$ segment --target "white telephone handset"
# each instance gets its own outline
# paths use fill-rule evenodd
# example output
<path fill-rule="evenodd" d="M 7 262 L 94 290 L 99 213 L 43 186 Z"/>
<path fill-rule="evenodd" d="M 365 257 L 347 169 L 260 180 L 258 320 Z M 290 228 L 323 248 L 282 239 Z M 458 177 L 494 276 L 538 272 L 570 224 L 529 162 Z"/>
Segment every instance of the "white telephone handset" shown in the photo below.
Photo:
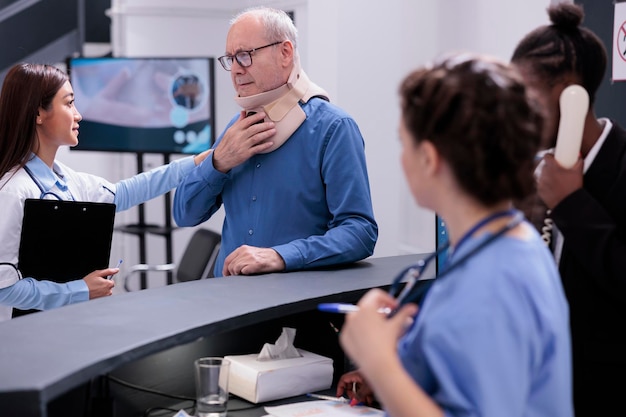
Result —
<path fill-rule="evenodd" d="M 555 158 L 559 164 L 566 168 L 571 168 L 575 164 L 579 157 L 585 121 L 589 105 L 589 96 L 585 89 L 579 85 L 573 85 L 566 87 L 562 92 L 559 99 L 560 109 L 560 118 L 555 150 L 554 154 Z M 550 218 L 551 210 L 547 210 L 543 226 L 541 229 L 541 236 L 548 246 L 550 246 L 552 239 L 553 220 Z"/>
<path fill-rule="evenodd" d="M 588 111 L 589 103 L 589 96 L 585 89 L 579 85 L 570 85 L 562 91 L 559 102 L 560 106 L 560 119 L 555 150 L 555 158 L 564 168 L 570 168 L 575 164 L 579 157 L 585 120 Z"/>

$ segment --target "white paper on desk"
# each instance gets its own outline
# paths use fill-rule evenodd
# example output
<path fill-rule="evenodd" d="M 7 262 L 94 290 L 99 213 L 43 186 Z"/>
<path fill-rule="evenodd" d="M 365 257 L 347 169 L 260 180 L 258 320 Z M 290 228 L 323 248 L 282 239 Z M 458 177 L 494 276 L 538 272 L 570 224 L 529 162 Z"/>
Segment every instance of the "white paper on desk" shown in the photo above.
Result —
<path fill-rule="evenodd" d="M 324 400 L 317 401 L 308 401 L 270 407 L 265 407 L 265 411 L 273 417 L 300 417 L 304 416 L 311 417 L 357 417 L 361 416 L 374 417 L 380 417 L 384 416 L 384 411 L 366 406 L 351 406 L 348 404 Z"/>

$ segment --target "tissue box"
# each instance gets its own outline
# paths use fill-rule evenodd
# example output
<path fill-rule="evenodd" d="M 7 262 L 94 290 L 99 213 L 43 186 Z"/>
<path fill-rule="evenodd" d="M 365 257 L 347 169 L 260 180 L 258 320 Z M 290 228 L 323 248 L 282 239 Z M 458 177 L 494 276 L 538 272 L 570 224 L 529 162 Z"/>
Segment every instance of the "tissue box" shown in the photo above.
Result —
<path fill-rule="evenodd" d="M 332 359 L 303 350 L 297 349 L 302 356 L 297 358 L 257 361 L 257 354 L 225 356 L 231 361 L 230 370 L 229 387 L 230 392 L 251 402 L 256 403 L 285 398 L 330 388 L 333 376 L 333 363 Z"/>

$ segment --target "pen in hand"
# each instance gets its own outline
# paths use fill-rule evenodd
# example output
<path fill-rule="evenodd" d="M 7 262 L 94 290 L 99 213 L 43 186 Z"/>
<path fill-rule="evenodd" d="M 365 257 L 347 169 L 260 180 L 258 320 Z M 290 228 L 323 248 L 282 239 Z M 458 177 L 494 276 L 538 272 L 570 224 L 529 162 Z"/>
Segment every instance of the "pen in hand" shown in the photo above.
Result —
<path fill-rule="evenodd" d="M 318 310 L 325 312 L 345 314 L 351 312 L 355 312 L 359 310 L 358 306 L 352 304 L 336 303 L 322 303 L 318 305 Z M 379 308 L 377 312 L 384 314 L 390 314 L 392 311 L 392 309 L 387 307 L 388 308 Z"/>
<path fill-rule="evenodd" d="M 121 265 L 123 261 L 124 260 L 120 259 L 117 264 L 115 268 L 120 268 Z M 109 279 L 109 280 L 113 278 L 113 275 L 111 275 L 106 278 Z"/>

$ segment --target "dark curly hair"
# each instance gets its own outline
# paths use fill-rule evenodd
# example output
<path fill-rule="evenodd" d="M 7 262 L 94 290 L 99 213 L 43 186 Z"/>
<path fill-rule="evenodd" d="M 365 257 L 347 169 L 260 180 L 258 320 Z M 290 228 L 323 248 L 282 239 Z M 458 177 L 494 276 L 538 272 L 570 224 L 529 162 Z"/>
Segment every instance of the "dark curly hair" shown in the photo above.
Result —
<path fill-rule="evenodd" d="M 590 103 L 594 103 L 596 92 L 600 85 L 605 74 L 607 63 L 607 52 L 601 40 L 590 30 L 581 25 L 584 18 L 584 12 L 581 6 L 569 3 L 560 3 L 547 9 L 551 24 L 538 27 L 526 35 L 515 48 L 511 59 L 514 64 L 527 66 L 551 87 L 567 76 L 573 75 L 589 94 Z"/>
<path fill-rule="evenodd" d="M 428 139 L 450 165 L 460 186 L 484 205 L 490 206 L 506 199 L 522 199 L 534 190 L 534 157 L 539 148 L 542 126 L 542 119 L 538 109 L 528 100 L 525 87 L 518 73 L 508 65 L 489 58 L 464 53 L 446 56 L 429 66 L 410 73 L 401 84 L 400 89 L 403 122 L 417 143 Z"/>

